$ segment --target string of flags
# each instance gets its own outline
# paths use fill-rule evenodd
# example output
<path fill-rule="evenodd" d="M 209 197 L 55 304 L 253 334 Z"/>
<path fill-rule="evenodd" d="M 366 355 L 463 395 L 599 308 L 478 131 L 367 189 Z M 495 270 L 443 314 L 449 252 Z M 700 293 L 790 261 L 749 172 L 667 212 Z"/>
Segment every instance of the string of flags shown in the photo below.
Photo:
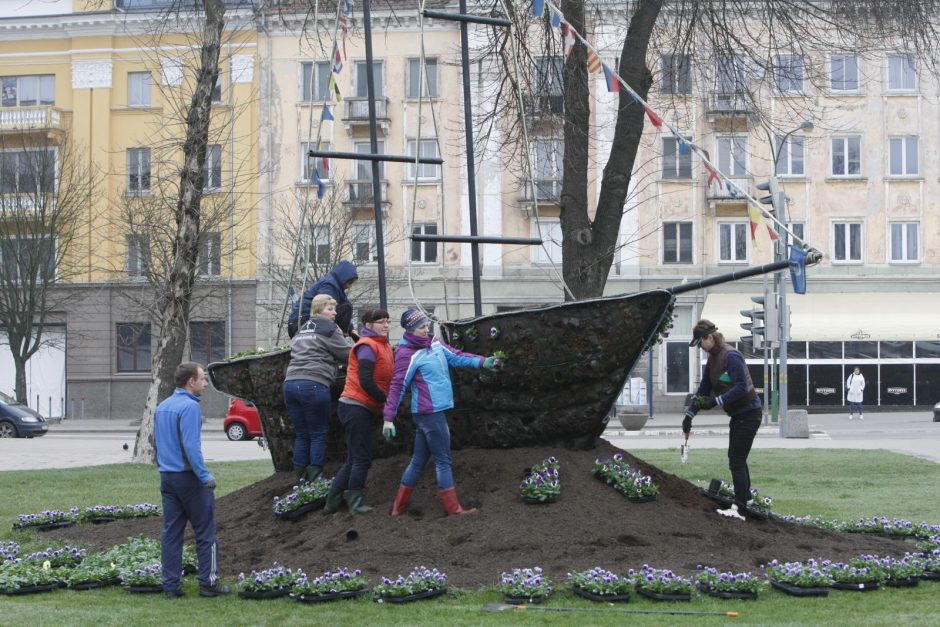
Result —
<path fill-rule="evenodd" d="M 560 9 L 549 0 L 532 0 L 533 17 L 540 18 L 548 11 L 550 24 L 555 28 L 561 28 L 564 56 L 565 62 L 569 59 L 577 43 L 581 42 L 587 52 L 587 66 L 590 73 L 603 73 L 608 92 L 613 93 L 626 92 L 635 103 L 643 107 L 645 113 L 650 122 L 659 132 L 664 128 L 675 137 L 680 154 L 695 153 L 702 161 L 707 174 L 706 186 L 716 184 L 719 189 L 725 189 L 732 198 L 741 198 L 749 201 L 748 214 L 752 239 L 756 243 L 757 228 L 762 216 L 777 224 L 799 244 L 805 243 L 774 215 L 763 208 L 758 201 L 719 170 L 711 160 L 708 152 L 680 134 L 677 129 L 667 122 L 621 77 L 606 63 L 602 61 L 598 52 L 570 23 L 565 20 Z M 766 227 L 772 240 L 777 240 L 778 236 L 768 223 Z"/>

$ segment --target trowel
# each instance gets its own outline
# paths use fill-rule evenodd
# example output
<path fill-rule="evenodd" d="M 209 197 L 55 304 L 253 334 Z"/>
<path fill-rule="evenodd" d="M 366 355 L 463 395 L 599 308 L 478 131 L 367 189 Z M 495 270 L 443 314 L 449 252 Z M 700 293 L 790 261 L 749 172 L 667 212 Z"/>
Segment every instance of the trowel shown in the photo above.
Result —
<path fill-rule="evenodd" d="M 688 442 L 689 434 L 685 434 L 684 442 L 680 446 L 680 459 L 683 464 L 687 463 L 688 459 L 689 451 L 689 446 Z"/>

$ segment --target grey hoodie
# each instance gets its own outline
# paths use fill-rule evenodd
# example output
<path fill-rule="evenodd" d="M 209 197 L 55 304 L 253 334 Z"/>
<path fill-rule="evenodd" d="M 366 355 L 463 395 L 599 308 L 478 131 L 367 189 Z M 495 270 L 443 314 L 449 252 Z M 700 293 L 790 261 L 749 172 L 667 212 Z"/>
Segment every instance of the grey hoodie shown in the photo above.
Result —
<path fill-rule="evenodd" d="M 350 339 L 345 338 L 335 323 L 317 313 L 297 333 L 291 341 L 291 358 L 285 374 L 285 380 L 298 379 L 312 380 L 329 387 L 336 378 L 338 365 L 347 363 L 352 343 Z"/>

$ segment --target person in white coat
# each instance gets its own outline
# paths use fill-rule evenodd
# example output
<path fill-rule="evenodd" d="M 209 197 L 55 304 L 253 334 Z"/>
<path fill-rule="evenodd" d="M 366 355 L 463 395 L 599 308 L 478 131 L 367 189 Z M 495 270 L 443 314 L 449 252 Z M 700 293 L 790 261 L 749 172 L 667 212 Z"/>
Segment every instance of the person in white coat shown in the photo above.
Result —
<path fill-rule="evenodd" d="M 865 379 L 857 366 L 848 378 L 846 382 L 846 387 L 847 391 L 846 398 L 849 403 L 850 411 L 849 418 L 851 421 L 857 408 L 860 420 L 864 420 L 862 403 L 863 399 L 863 392 L 865 388 Z"/>

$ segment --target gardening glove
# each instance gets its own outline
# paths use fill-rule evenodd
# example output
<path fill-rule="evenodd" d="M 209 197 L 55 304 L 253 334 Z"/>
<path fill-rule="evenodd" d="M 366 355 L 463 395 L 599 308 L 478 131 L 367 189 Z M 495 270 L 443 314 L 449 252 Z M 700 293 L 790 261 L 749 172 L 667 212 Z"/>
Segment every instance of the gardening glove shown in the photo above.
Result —
<path fill-rule="evenodd" d="M 217 485 L 217 484 L 214 478 L 212 478 L 204 484 L 204 487 L 208 489 L 212 490 L 216 489 Z"/>
<path fill-rule="evenodd" d="M 483 363 L 483 368 L 494 372 L 498 371 L 499 367 L 497 365 L 497 358 L 493 355 L 486 357 Z"/>
<path fill-rule="evenodd" d="M 695 403 L 699 410 L 709 410 L 717 406 L 716 397 L 712 396 L 697 396 L 695 399 Z"/>
<path fill-rule="evenodd" d="M 691 429 L 692 421 L 693 417 L 697 414 L 698 410 L 694 403 L 686 409 L 685 416 L 682 423 L 682 430 L 684 434 L 689 434 Z"/>
<path fill-rule="evenodd" d="M 389 441 L 396 436 L 396 429 L 394 423 L 390 421 L 383 421 L 383 427 L 382 432 L 384 437 L 386 441 Z"/>

